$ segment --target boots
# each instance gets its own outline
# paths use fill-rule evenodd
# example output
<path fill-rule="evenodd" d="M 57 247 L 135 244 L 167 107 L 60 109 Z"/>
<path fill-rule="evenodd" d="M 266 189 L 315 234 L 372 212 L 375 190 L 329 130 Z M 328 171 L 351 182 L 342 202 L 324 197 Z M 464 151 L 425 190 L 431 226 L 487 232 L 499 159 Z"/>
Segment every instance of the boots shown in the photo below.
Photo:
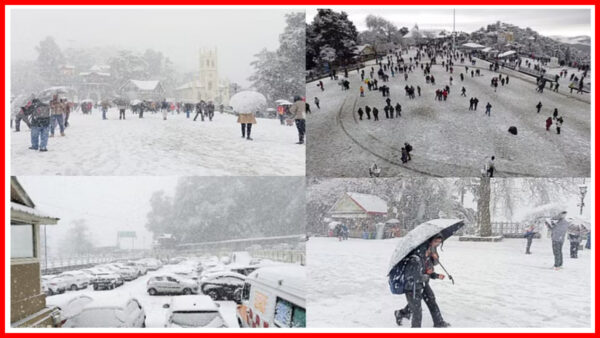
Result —
<path fill-rule="evenodd" d="M 434 325 L 435 328 L 443 328 L 452 326 L 447 322 L 443 321 Z"/>
<path fill-rule="evenodd" d="M 404 310 L 406 309 L 402 309 L 398 310 L 395 310 L 394 313 L 396 320 L 397 325 L 400 326 L 402 325 L 402 319 L 405 318 L 408 320 L 409 320 L 411 316 L 410 312 L 406 311 Z"/>

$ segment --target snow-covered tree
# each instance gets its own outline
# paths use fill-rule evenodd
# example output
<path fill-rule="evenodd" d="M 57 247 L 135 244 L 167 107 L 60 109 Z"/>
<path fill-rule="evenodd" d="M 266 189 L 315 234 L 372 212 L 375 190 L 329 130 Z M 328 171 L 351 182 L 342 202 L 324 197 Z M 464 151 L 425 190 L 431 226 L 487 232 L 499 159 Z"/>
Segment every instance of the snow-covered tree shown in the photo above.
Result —
<path fill-rule="evenodd" d="M 270 51 L 264 49 L 254 56 L 257 58 L 251 64 L 256 71 L 248 78 L 252 83 L 254 88 L 266 96 L 268 101 L 272 102 L 278 99 L 285 99 L 290 100 L 296 95 L 304 96 L 305 90 L 304 76 L 305 68 L 305 60 L 306 54 L 304 53 L 306 41 L 305 32 L 306 28 L 305 19 L 305 14 L 299 12 L 285 15 L 287 24 L 283 32 L 279 38 L 280 45 L 277 51 Z"/>
<path fill-rule="evenodd" d="M 38 52 L 37 63 L 38 68 L 41 75 L 48 83 L 55 84 L 59 84 L 61 79 L 60 72 L 60 67 L 65 65 L 65 58 L 60 48 L 53 37 L 48 36 L 36 46 L 36 51 Z"/>
<path fill-rule="evenodd" d="M 319 9 L 317 14 L 308 28 L 307 37 L 307 57 L 314 58 L 308 62 L 307 60 L 307 66 L 320 66 L 324 64 L 324 60 L 320 59 L 322 49 L 327 48 L 332 48 L 336 53 L 336 60 L 335 65 L 346 65 L 352 63 L 355 56 L 355 49 L 358 39 L 358 33 L 355 26 L 348 18 L 347 13 L 343 12 L 337 13 L 330 9 Z"/>

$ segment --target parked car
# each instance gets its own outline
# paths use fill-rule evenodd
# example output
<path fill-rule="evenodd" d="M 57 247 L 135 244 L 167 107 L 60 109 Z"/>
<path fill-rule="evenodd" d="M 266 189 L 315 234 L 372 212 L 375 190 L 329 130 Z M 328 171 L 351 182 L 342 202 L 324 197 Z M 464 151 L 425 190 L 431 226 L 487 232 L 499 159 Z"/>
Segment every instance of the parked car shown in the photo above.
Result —
<path fill-rule="evenodd" d="M 172 264 L 178 264 L 186 260 L 188 258 L 184 257 L 173 257 L 168 260 L 168 264 L 174 265 Z"/>
<path fill-rule="evenodd" d="M 241 327 L 306 327 L 306 301 L 305 297 L 306 273 L 305 267 L 293 265 L 280 265 L 259 268 L 247 277 L 243 289 L 237 292 L 235 299 L 238 304 L 236 316 Z"/>
<path fill-rule="evenodd" d="M 122 278 L 122 279 L 126 281 L 130 281 L 136 279 L 138 276 L 137 271 L 129 267 L 124 266 L 119 263 L 114 263 L 110 264 L 107 264 L 98 266 L 99 268 L 106 269 L 110 270 L 111 272 L 119 274 Z"/>
<path fill-rule="evenodd" d="M 179 277 L 174 275 L 161 275 L 159 276 L 155 276 L 150 278 L 147 283 L 147 291 L 150 295 L 165 294 L 182 294 L 186 295 L 191 294 L 198 294 L 198 285 L 196 281 Z"/>
<path fill-rule="evenodd" d="M 162 267 L 163 264 L 162 263 L 160 260 L 152 258 L 147 258 L 139 260 L 138 261 L 146 266 L 148 270 L 153 271 L 155 271 Z"/>
<path fill-rule="evenodd" d="M 123 262 L 124 266 L 132 268 L 136 270 L 138 274 L 138 277 L 142 275 L 146 275 L 148 270 L 146 266 L 144 264 L 137 262 L 133 261 L 129 261 L 125 263 L 124 264 Z"/>
<path fill-rule="evenodd" d="M 79 295 L 69 299 L 59 298 L 58 300 L 53 298 L 47 300 L 46 305 L 50 307 L 55 307 L 59 310 L 60 316 L 60 322 L 59 327 L 64 325 L 67 320 L 79 314 L 87 304 L 93 301 L 92 297 L 85 295 Z"/>
<path fill-rule="evenodd" d="M 111 297 L 104 299 L 98 299 L 86 304 L 79 313 L 66 320 L 63 327 L 74 328 L 94 328 L 99 327 L 122 328 L 138 328 L 146 326 L 145 322 L 146 316 L 144 309 L 137 299 L 133 298 L 128 298 Z"/>
<path fill-rule="evenodd" d="M 237 265 L 233 266 L 231 265 L 227 268 L 231 271 L 242 275 L 247 276 L 253 272 L 257 269 L 261 267 L 261 266 L 256 265 L 242 266 Z"/>
<path fill-rule="evenodd" d="M 93 288 L 94 290 L 105 289 L 113 289 L 124 284 L 123 278 L 118 274 L 108 271 L 103 272 L 98 272 L 92 281 Z"/>
<path fill-rule="evenodd" d="M 60 294 L 65 292 L 67 288 L 67 281 L 60 278 L 56 276 L 52 275 L 53 276 L 42 276 L 41 279 L 42 285 L 42 289 L 46 294 L 50 296 L 56 294 Z"/>
<path fill-rule="evenodd" d="M 207 295 L 214 300 L 234 300 L 234 295 L 236 291 L 244 286 L 246 276 L 233 272 L 226 271 L 209 275 L 201 280 L 200 289 L 203 294 Z"/>
<path fill-rule="evenodd" d="M 67 285 L 67 289 L 74 291 L 87 288 L 89 281 L 89 277 L 84 273 L 80 271 L 67 271 L 69 272 L 64 272 L 58 275 L 57 277 L 61 278 L 65 281 Z"/>
<path fill-rule="evenodd" d="M 214 302 L 210 297 L 202 295 L 188 295 L 182 296 L 172 297 L 170 302 L 162 307 L 168 309 L 166 317 L 165 327 L 180 327 L 184 328 L 193 327 L 198 327 L 219 328 L 228 327 L 219 310 L 219 305 Z"/>

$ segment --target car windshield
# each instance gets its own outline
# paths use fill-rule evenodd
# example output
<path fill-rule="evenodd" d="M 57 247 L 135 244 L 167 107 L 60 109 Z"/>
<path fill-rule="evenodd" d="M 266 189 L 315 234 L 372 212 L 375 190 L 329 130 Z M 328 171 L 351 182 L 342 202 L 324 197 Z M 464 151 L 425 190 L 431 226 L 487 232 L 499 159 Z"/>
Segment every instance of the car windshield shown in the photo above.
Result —
<path fill-rule="evenodd" d="M 223 324 L 223 320 L 220 315 L 218 311 L 177 311 L 172 314 L 171 318 L 171 322 L 179 326 L 192 327 L 203 327 L 212 324 L 214 324 L 210 326 L 219 327 Z"/>

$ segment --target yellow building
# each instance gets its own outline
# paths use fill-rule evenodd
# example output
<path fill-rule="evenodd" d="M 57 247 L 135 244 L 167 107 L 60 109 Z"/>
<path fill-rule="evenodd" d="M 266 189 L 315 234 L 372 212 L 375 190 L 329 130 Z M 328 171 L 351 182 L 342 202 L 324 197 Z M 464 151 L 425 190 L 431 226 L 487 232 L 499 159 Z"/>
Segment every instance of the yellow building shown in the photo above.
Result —
<path fill-rule="evenodd" d="M 218 67 L 218 55 L 216 47 L 215 49 L 200 49 L 199 54 L 199 72 L 197 80 L 186 83 L 175 89 L 177 98 L 181 100 L 197 102 L 203 100 L 207 102 L 211 101 L 216 105 L 223 104 L 228 105 L 230 96 L 229 89 L 229 81 L 219 78 Z"/>

